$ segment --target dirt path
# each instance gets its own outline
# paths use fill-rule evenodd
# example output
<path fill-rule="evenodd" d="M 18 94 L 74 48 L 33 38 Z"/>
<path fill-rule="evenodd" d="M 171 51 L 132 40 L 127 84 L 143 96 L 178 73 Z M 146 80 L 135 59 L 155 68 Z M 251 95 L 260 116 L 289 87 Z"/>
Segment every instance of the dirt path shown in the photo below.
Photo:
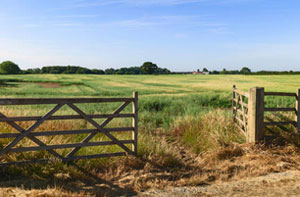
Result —
<path fill-rule="evenodd" d="M 243 179 L 238 181 L 234 181 L 225 183 L 213 184 L 209 186 L 195 187 L 182 187 L 168 188 L 164 190 L 152 189 L 145 192 L 140 193 L 136 196 L 163 196 L 167 197 L 172 196 L 215 196 L 219 197 L 224 196 L 234 196 L 239 197 L 258 196 L 300 196 L 300 171 L 286 171 L 288 172 L 277 173 L 273 173 L 263 176 L 252 178 Z M 95 196 L 92 194 L 78 194 L 70 193 L 57 189 L 53 189 L 37 190 L 39 189 L 31 190 L 25 190 L 21 188 L 0 188 L 0 196 L 68 196 Z"/>
<path fill-rule="evenodd" d="M 300 196 L 300 171 L 287 171 L 289 172 L 277 173 L 272 173 L 268 175 L 254 178 L 250 178 L 242 180 L 225 183 L 215 184 L 209 186 L 199 187 L 183 187 L 171 188 L 164 190 L 150 190 L 146 192 L 138 194 L 141 196 L 246 196 Z"/>

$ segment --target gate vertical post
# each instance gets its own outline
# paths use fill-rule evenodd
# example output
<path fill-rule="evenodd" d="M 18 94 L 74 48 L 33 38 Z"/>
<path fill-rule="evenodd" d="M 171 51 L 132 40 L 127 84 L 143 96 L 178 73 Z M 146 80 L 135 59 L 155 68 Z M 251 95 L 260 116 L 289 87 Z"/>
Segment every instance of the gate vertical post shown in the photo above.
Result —
<path fill-rule="evenodd" d="M 247 142 L 253 143 L 263 139 L 264 137 L 264 88 L 258 87 L 254 87 L 256 88 L 251 88 L 249 94 L 249 102 L 248 107 L 249 105 L 248 114 L 249 115 L 248 126 L 249 128 L 247 136 Z"/>
<path fill-rule="evenodd" d="M 296 122 L 297 132 L 300 133 L 300 89 L 297 90 L 296 99 L 296 107 L 295 105 L 296 112 L 296 116 L 295 120 Z"/>
<path fill-rule="evenodd" d="M 132 120 L 132 125 L 134 129 L 133 133 L 132 131 L 132 136 L 134 143 L 132 146 L 132 150 L 134 153 L 136 157 L 137 155 L 138 138 L 138 92 L 133 92 L 133 96 L 134 100 L 132 106 L 132 108 L 134 116 Z"/>
<path fill-rule="evenodd" d="M 232 102 L 233 116 L 233 120 L 235 123 L 235 113 L 236 115 L 235 111 L 234 107 L 238 104 L 235 104 L 236 93 L 235 95 L 235 93 L 236 85 L 233 85 L 233 89 L 232 94 L 233 92 L 232 97 Z"/>

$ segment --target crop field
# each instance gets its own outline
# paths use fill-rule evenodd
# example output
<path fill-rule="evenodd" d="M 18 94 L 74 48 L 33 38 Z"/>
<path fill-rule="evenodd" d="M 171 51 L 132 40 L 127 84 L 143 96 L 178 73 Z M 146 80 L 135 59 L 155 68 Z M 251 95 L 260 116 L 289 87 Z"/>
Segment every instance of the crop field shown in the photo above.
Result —
<path fill-rule="evenodd" d="M 2 97 L 12 96 L 15 97 L 48 97 L 97 96 L 125 96 L 130 95 L 134 91 L 138 91 L 142 97 L 173 96 L 184 96 L 198 94 L 206 95 L 219 94 L 228 94 L 234 84 L 245 91 L 251 87 L 260 86 L 264 87 L 268 90 L 273 91 L 290 91 L 294 92 L 299 86 L 300 79 L 298 75 L 260 76 L 242 75 L 1 75 L 0 80 L 1 86 L 0 93 Z M 49 83 L 48 85 L 44 83 Z"/>
<path fill-rule="evenodd" d="M 199 167 L 192 168 L 197 160 L 214 151 L 224 148 L 229 147 L 229 155 L 243 155 L 240 149 L 234 146 L 245 142 L 245 138 L 235 127 L 231 117 L 232 93 L 232 86 L 236 84 L 238 88 L 246 91 L 255 86 L 265 87 L 265 91 L 295 92 L 300 86 L 300 77 L 296 75 L 263 76 L 241 75 L 91 75 L 44 75 L 0 75 L 0 94 L 2 98 L 49 98 L 120 97 L 131 97 L 134 91 L 139 92 L 139 131 L 138 160 L 130 157 L 83 160 L 75 162 L 82 169 L 106 177 L 105 180 L 114 181 L 115 176 L 127 175 L 133 168 L 136 172 L 142 170 L 147 176 L 140 176 L 138 180 L 133 178 L 128 183 L 124 181 L 123 185 L 129 190 L 135 191 L 168 184 L 187 185 L 202 184 L 205 178 L 197 179 L 193 175 L 204 172 Z M 12 166 L 5 170 L 0 171 L 2 177 L 0 181 L 5 180 L 17 179 L 21 177 L 29 177 L 37 181 L 37 188 L 54 187 L 62 187 L 62 191 L 76 192 L 81 191 L 91 191 L 83 188 L 77 180 L 85 181 L 90 178 L 77 168 L 59 162 L 54 164 L 25 166 Z M 8 116 L 37 116 L 43 115 L 55 105 L 36 105 L 34 106 L 10 106 L 0 107 L 0 112 Z M 71 130 L 75 128 L 87 129 L 92 127 L 83 120 L 57 120 L 55 121 L 47 121 L 39 127 L 39 131 L 60 130 Z M 77 104 L 85 113 L 94 114 L 113 112 L 120 104 Z M 24 154 L 11 154 L 6 158 L 0 158 L 0 162 L 18 160 L 26 158 L 46 158 L 50 155 L 45 151 Z M 79 142 L 87 136 L 83 134 L 69 137 L 39 138 L 40 140 L 49 143 L 70 143 Z M 266 106 L 292 106 L 294 101 L 287 98 L 277 98 L 267 97 Z M 111 146 L 105 149 L 101 147 L 83 148 L 80 153 L 86 154 L 101 153 L 108 151 L 120 151 L 118 147 Z M 115 119 L 107 127 L 120 126 L 131 126 L 131 119 Z M 70 184 L 78 184 L 76 189 L 71 189 L 63 183 L 65 178 L 58 178 L 56 172 L 70 176 Z M 77 113 L 65 106 L 55 114 L 57 115 L 73 115 Z M 0 122 L 0 132 L 15 132 L 6 124 Z M 157 168 L 160 174 L 166 171 L 170 174 L 160 178 L 154 177 L 153 174 L 158 173 Z M 103 135 L 97 134 L 93 140 L 98 141 L 107 140 Z M 24 146 L 36 145 L 29 140 L 25 140 L 20 143 Z M 115 136 L 126 140 L 131 134 L 126 133 Z M 1 139 L 0 148 L 10 142 L 8 139 Z M 20 123 L 22 127 L 27 128 L 35 122 Z M 252 169 L 245 168 L 248 174 L 258 173 Z M 222 153 L 218 157 L 227 159 L 226 153 Z M 184 178 L 189 170 L 191 174 L 188 178 Z M 63 155 L 68 153 L 64 150 L 58 153 Z M 230 171 L 233 177 L 237 175 L 235 171 Z M 124 111 L 131 112 L 131 105 Z M 217 175 L 222 173 L 216 170 Z M 95 187 L 91 192 L 96 192 Z M 101 119 L 97 121 L 101 124 Z M 19 184 L 14 182 L 14 186 Z"/>

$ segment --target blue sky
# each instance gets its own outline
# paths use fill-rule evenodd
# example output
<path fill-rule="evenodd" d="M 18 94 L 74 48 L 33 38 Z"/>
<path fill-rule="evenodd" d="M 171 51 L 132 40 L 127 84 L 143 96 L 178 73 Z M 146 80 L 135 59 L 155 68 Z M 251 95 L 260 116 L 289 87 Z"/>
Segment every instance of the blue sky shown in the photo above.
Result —
<path fill-rule="evenodd" d="M 233 69 L 239 69 L 245 65 L 254 70 L 300 70 L 300 1 L 296 0 L 0 0 L 0 61 L 11 60 L 19 64 L 22 69 L 40 67 L 50 65 L 77 65 L 100 69 L 139 66 L 146 61 L 151 61 L 162 67 L 175 71 L 190 71 L 205 67 L 210 70 Z"/>

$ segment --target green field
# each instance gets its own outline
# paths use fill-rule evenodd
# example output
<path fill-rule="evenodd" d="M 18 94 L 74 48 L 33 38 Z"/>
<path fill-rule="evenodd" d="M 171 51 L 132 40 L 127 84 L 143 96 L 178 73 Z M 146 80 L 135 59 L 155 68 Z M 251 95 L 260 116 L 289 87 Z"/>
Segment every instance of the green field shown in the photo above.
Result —
<path fill-rule="evenodd" d="M 249 88 L 257 86 L 265 87 L 265 91 L 271 91 L 294 92 L 300 87 L 300 77 L 297 75 L 264 76 L 242 75 L 46 75 L 0 75 L 0 93 L 1 97 L 34 97 L 38 98 L 43 97 L 131 97 L 133 91 L 139 91 L 139 126 L 141 131 L 151 131 L 162 127 L 166 132 L 181 119 L 190 116 L 194 117 L 203 115 L 213 110 L 222 109 L 230 117 L 230 112 L 232 93 L 231 91 L 234 84 L 239 88 L 247 91 Z M 18 115 L 44 115 L 52 106 L 39 105 L 37 106 L 15 106 L 2 108 L 2 110 L 7 116 Z M 112 112 L 119 104 L 91 104 L 85 105 L 83 104 L 79 107 L 88 113 L 92 114 Z M 295 103 L 293 99 L 268 97 L 266 100 L 266 106 L 291 106 Z M 70 108 L 65 107 L 58 112 L 61 114 L 75 114 Z M 120 122 L 116 121 L 110 124 L 130 124 L 129 121 Z M 126 111 L 132 111 L 129 107 Z"/>
<path fill-rule="evenodd" d="M 233 84 L 243 90 L 247 90 L 252 87 L 259 86 L 265 87 L 265 91 L 271 91 L 294 92 L 300 87 L 300 77 L 297 75 L 263 76 L 241 75 L 48 75 L 4 75 L 0 76 L 1 85 L 0 88 L 0 93 L 2 97 L 79 97 L 131 97 L 133 91 L 139 91 L 139 126 L 141 133 L 152 132 L 160 127 L 167 132 L 171 129 L 179 122 L 187 117 L 199 117 L 217 109 L 222 109 L 226 116 L 230 117 L 231 113 L 230 106 L 231 108 L 232 88 Z M 36 106 L 20 106 L 2 107 L 2 111 L 8 116 L 19 115 L 42 115 L 49 111 L 52 106 L 38 105 Z M 112 112 L 119 104 L 84 104 L 78 105 L 81 109 L 90 114 L 95 114 Z M 293 99 L 268 97 L 266 100 L 266 106 L 291 106 L 295 103 Z M 119 120 L 112 121 L 109 126 L 130 125 L 130 120 Z M 66 106 L 57 113 L 60 114 L 77 114 Z M 78 121 L 75 123 L 81 125 L 78 127 L 90 127 L 86 123 Z M 52 129 L 54 129 L 54 125 L 47 125 Z M 1 127 L 5 129 L 9 131 L 8 127 Z M 52 123 L 56 126 L 62 124 Z M 130 106 L 126 111 L 131 111 Z M 199 148 L 196 147 L 199 153 Z"/>
<path fill-rule="evenodd" d="M 182 151 L 175 148 L 182 147 L 187 151 L 193 152 L 196 156 L 189 156 L 194 160 L 197 155 L 203 156 L 207 153 L 231 146 L 233 144 L 240 144 L 245 142 L 245 136 L 238 131 L 232 119 L 232 88 L 234 84 L 239 88 L 246 91 L 251 87 L 260 86 L 265 87 L 266 91 L 296 92 L 300 85 L 300 77 L 295 75 L 265 76 L 219 75 L 212 75 L 206 76 L 196 75 L 92 75 L 0 75 L 0 93 L 3 98 L 16 98 L 33 97 L 37 98 L 48 97 L 131 97 L 134 91 L 139 91 L 139 114 L 138 159 L 128 161 L 126 157 L 120 158 L 113 158 L 85 160 L 80 160 L 75 163 L 88 172 L 100 172 L 114 178 L 114 170 L 120 170 L 125 173 L 127 168 L 138 169 L 145 167 L 150 163 L 163 171 L 167 169 L 172 172 L 170 176 L 183 176 L 188 165 L 183 160 L 180 155 Z M 83 180 L 82 170 L 59 162 L 51 165 L 13 166 L 0 171 L 1 180 L 19 179 L 21 176 L 36 180 L 47 180 L 47 184 L 57 184 L 63 187 L 65 183 L 58 182 L 53 173 L 62 172 L 69 174 L 74 178 L 75 183 L 78 179 Z M 35 105 L 33 106 L 0 106 L 0 111 L 7 116 L 22 116 L 43 115 L 55 105 Z M 84 120 L 57 120 L 44 122 L 37 130 L 41 131 L 85 129 L 93 127 Z M 52 157 L 45 150 L 26 153 L 11 153 L 4 157 L 0 158 L 0 162 L 47 158 Z M 80 109 L 89 114 L 110 113 L 121 103 L 104 104 L 76 104 Z M 86 134 L 48 137 L 38 138 L 48 144 L 59 144 L 78 143 L 88 135 Z M 123 151 L 117 146 L 109 146 L 105 147 L 98 147 L 82 148 L 77 155 L 83 155 Z M 267 97 L 265 106 L 294 106 L 294 100 L 283 97 Z M 131 126 L 131 119 L 115 119 L 106 127 L 114 127 Z M 0 133 L 17 132 L 5 123 L 0 123 Z M 77 113 L 65 106 L 54 115 L 73 114 Z M 134 183 L 132 188 L 148 188 L 147 184 L 152 183 L 151 178 L 143 183 Z M 23 139 L 18 145 L 25 146 L 37 146 L 28 139 Z M 99 133 L 91 141 L 108 141 L 107 137 Z M 113 134 L 120 139 L 131 139 L 131 133 L 123 134 Z M 12 139 L 0 139 L 0 148 L 8 144 Z M 27 128 L 35 122 L 20 122 L 20 126 Z M 60 149 L 58 153 L 65 155 L 72 149 Z M 197 184 L 195 180 L 187 178 L 193 184 Z M 131 112 L 131 105 L 124 111 Z M 98 124 L 104 119 L 97 119 Z"/>
<path fill-rule="evenodd" d="M 204 94 L 209 95 L 218 93 L 225 94 L 229 93 L 233 84 L 245 91 L 251 87 L 260 86 L 264 87 L 269 91 L 290 91 L 295 92 L 300 86 L 300 78 L 298 75 L 260 76 L 234 75 L 210 75 L 206 76 L 198 75 L 159 75 L 155 76 L 145 75 L 5 75 L 1 75 L 0 81 L 6 83 L 0 90 L 1 96 L 26 97 L 50 97 L 93 96 L 130 96 L 132 91 L 138 91 L 141 97 L 174 96 L 183 96 L 195 94 Z M 40 87 L 38 84 L 23 82 L 58 82 L 65 86 L 53 89 Z M 22 80 L 23 83 L 17 82 Z"/>
<path fill-rule="evenodd" d="M 138 91 L 140 100 L 140 113 L 152 111 L 159 112 L 167 111 L 169 116 L 164 118 L 168 119 L 174 115 L 179 116 L 188 114 L 193 115 L 197 114 L 205 108 L 229 108 L 231 105 L 232 86 L 235 85 L 239 88 L 246 91 L 255 86 L 265 87 L 265 91 L 295 92 L 300 86 L 300 77 L 297 75 L 262 76 L 242 75 L 46 75 L 4 75 L 0 76 L 0 93 L 1 97 L 89 97 L 131 97 L 133 91 Z M 293 100 L 279 98 L 269 97 L 266 99 L 267 105 L 293 105 Z M 88 110 L 94 114 L 93 108 Z M 163 121 L 164 125 L 168 122 Z M 94 110 L 101 110 L 97 108 Z"/>

